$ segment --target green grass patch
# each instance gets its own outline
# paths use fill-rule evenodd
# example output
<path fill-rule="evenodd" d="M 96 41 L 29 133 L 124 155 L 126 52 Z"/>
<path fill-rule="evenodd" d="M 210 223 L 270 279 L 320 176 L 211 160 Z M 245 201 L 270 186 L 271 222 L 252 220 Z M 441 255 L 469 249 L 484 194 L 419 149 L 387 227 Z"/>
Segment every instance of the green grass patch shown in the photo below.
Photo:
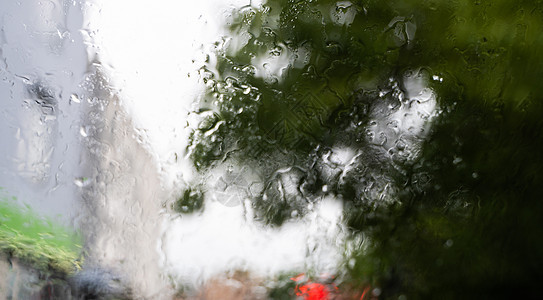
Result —
<path fill-rule="evenodd" d="M 40 270 L 51 270 L 68 274 L 72 273 L 80 268 L 81 260 L 80 256 L 82 240 L 80 235 L 48 218 L 41 216 L 37 213 L 28 207 L 21 207 L 16 201 L 15 197 L 10 198 L 0 194 L 0 251 L 17 258 L 26 263 Z"/>

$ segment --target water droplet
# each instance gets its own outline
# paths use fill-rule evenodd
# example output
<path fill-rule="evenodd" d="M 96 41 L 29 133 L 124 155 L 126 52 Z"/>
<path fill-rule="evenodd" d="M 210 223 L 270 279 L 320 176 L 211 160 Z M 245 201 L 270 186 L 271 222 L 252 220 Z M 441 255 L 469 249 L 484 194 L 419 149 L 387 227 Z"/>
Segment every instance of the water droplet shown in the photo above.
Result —
<path fill-rule="evenodd" d="M 85 127 L 80 127 L 80 132 L 81 136 L 86 137 L 88 137 L 88 135 L 87 131 Z"/>
<path fill-rule="evenodd" d="M 83 177 L 79 177 L 74 180 L 74 184 L 79 187 L 83 187 L 87 186 L 90 182 L 89 178 Z"/>
<path fill-rule="evenodd" d="M 454 163 L 455 165 L 460 163 L 464 160 L 463 159 L 459 157 L 455 157 L 453 161 L 453 165 Z"/>
<path fill-rule="evenodd" d="M 70 103 L 72 102 L 79 103 L 81 102 L 80 98 L 77 96 L 79 95 L 73 94 L 70 97 Z"/>

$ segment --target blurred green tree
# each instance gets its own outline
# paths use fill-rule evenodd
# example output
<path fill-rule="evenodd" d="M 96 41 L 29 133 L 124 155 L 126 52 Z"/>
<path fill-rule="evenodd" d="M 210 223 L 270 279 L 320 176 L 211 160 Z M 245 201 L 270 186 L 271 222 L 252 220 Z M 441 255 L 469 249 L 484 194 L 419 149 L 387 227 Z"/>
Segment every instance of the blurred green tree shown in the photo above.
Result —
<path fill-rule="evenodd" d="M 201 123 L 191 136 L 190 155 L 197 169 L 202 172 L 229 158 L 250 165 L 260 172 L 266 185 L 253 201 L 258 218 L 269 224 L 280 225 L 296 212 L 303 216 L 305 204 L 325 194 L 333 194 L 344 201 L 346 222 L 352 233 L 353 249 L 346 254 L 345 279 L 351 284 L 379 286 L 384 300 L 404 295 L 410 298 L 514 298 L 521 294 L 541 295 L 539 286 L 543 279 L 543 175 L 543 92 L 540 86 L 543 76 L 543 5 L 541 1 L 477 0 L 307 1 L 269 0 L 261 7 L 248 6 L 234 11 L 229 26 L 232 35 L 217 43 L 217 65 L 202 67 L 202 77 L 207 87 L 207 95 L 200 103 Z M 390 107 L 411 105 L 405 81 L 406 74 L 419 74 L 437 97 L 438 112 L 422 144 L 408 160 L 391 152 L 388 160 L 380 159 L 375 146 L 366 138 L 373 121 L 372 113 L 384 103 Z M 337 145 L 363 150 L 366 154 L 354 163 L 360 170 L 342 177 L 324 176 L 318 162 Z M 282 182 L 275 171 L 286 164 L 293 167 L 299 194 L 280 193 Z M 398 153 L 406 146 L 395 146 Z"/>

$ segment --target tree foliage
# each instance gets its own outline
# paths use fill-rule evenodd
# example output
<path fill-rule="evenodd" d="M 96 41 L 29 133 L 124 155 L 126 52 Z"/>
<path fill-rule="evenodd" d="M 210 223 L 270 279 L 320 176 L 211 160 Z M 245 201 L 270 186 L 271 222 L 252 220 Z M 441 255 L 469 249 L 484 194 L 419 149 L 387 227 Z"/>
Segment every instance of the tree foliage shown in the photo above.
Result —
<path fill-rule="evenodd" d="M 543 77 L 543 6 L 541 1 L 476 0 L 314 1 L 269 0 L 261 7 L 248 6 L 234 11 L 229 24 L 231 35 L 217 43 L 217 64 L 202 68 L 202 76 L 208 92 L 200 104 L 201 123 L 191 138 L 190 152 L 196 168 L 203 171 L 229 159 L 255 167 L 265 184 L 253 200 L 259 218 L 266 223 L 279 225 L 296 213 L 303 215 L 306 204 L 330 193 L 345 202 L 345 218 L 354 240 L 361 236 L 368 242 L 354 248 L 347 259 L 354 258 L 355 264 L 346 264 L 347 277 L 352 282 L 381 286 L 383 299 L 405 295 L 409 298 L 512 298 L 520 291 L 539 294 L 539 284 L 543 278 L 543 191 L 542 187 L 543 145 L 543 93 L 539 85 Z M 372 113 L 386 107 L 383 113 L 389 116 L 419 100 L 408 96 L 406 77 L 421 77 L 437 98 L 438 112 L 428 120 L 424 138 L 403 144 L 386 142 L 376 143 L 368 134 L 374 118 Z M 323 168 L 323 159 L 339 146 L 359 150 L 353 169 L 342 176 Z M 299 187 L 296 193 L 283 193 L 285 173 Z M 289 165 L 288 172 L 276 172 Z"/>

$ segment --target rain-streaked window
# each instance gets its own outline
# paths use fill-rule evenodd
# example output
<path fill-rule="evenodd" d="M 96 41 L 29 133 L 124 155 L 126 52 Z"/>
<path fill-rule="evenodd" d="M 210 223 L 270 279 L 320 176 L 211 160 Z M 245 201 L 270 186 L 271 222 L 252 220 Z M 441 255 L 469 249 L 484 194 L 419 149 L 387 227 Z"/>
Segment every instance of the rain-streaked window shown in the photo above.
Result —
<path fill-rule="evenodd" d="M 460 299 L 538 297 L 543 273 L 543 151 L 543 91 L 543 4 L 538 1 L 479 0 L 435 1 L 401 0 L 388 1 L 270 0 L 133 1 L 123 0 L 5 0 L 0 8 L 0 296 L 9 299 Z"/>

